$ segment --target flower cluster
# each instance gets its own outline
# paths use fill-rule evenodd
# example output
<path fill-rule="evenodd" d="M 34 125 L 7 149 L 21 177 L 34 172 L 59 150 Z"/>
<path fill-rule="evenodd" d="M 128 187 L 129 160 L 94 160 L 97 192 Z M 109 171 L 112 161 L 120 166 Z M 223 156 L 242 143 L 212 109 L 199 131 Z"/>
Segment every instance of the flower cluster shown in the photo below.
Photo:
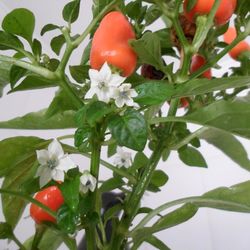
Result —
<path fill-rule="evenodd" d="M 89 98 L 94 97 L 92 96 L 97 95 L 98 100 L 102 101 L 106 103 L 109 103 L 111 99 L 114 99 L 117 107 L 120 108 L 125 105 L 130 106 L 134 105 L 133 97 L 135 97 L 138 95 L 134 89 L 131 89 L 131 83 L 124 83 L 126 78 L 123 77 L 118 74 L 113 74 L 107 62 L 105 62 L 100 70 L 100 71 L 92 69 L 89 70 L 89 74 L 91 86 L 89 90 L 86 94 L 86 97 Z"/>
<path fill-rule="evenodd" d="M 59 182 L 63 182 L 65 177 L 65 173 L 71 169 L 77 167 L 67 154 L 65 154 L 61 145 L 55 138 L 49 145 L 47 150 L 45 149 L 36 151 L 38 161 L 40 165 L 35 176 L 39 177 L 39 181 L 40 187 L 42 187 L 52 180 Z M 92 193 L 95 189 L 97 184 L 95 177 L 91 175 L 89 171 L 85 170 L 80 178 L 81 185 L 80 190 L 85 194 L 89 189 Z"/>

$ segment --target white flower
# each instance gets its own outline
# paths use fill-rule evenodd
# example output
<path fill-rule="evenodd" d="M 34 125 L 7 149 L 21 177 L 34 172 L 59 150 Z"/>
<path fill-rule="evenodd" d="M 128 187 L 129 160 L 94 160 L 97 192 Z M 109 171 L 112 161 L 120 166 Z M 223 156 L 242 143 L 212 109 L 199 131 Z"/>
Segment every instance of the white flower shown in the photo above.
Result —
<path fill-rule="evenodd" d="M 120 84 L 124 82 L 125 78 L 120 76 L 119 74 L 112 74 L 111 70 L 107 63 L 108 62 L 105 62 L 100 70 L 100 71 L 92 69 L 89 70 L 89 74 L 91 86 L 89 90 L 86 94 L 86 97 L 89 98 L 96 94 L 98 99 L 99 100 L 108 103 L 113 95 L 114 89 L 118 87 Z"/>
<path fill-rule="evenodd" d="M 134 105 L 134 101 L 133 101 L 132 97 L 136 97 L 138 95 L 136 91 L 133 89 L 131 89 L 131 84 L 128 83 L 124 83 L 119 87 L 114 90 L 113 99 L 114 97 L 116 106 L 120 108 L 124 106 L 125 103 L 128 106 L 132 106 Z"/>
<path fill-rule="evenodd" d="M 126 152 L 120 147 L 118 147 L 117 150 L 114 161 L 114 164 L 119 167 L 123 167 L 123 166 L 127 168 L 131 166 L 132 164 L 131 153 L 127 152 Z"/>
<path fill-rule="evenodd" d="M 89 171 L 87 170 L 85 170 L 80 178 L 80 183 L 81 183 L 80 187 L 80 191 L 84 192 L 82 193 L 87 193 L 89 189 L 92 193 L 95 189 L 97 184 L 97 181 L 95 177 L 91 175 Z"/>
<path fill-rule="evenodd" d="M 36 176 L 40 176 L 39 182 L 41 188 L 45 185 L 51 180 L 59 181 L 63 182 L 64 180 L 64 175 L 68 170 L 77 167 L 67 154 L 64 154 L 64 152 L 60 143 L 55 139 L 49 144 L 48 149 L 49 150 L 37 150 L 36 152 L 38 161 L 40 165 L 37 171 Z"/>

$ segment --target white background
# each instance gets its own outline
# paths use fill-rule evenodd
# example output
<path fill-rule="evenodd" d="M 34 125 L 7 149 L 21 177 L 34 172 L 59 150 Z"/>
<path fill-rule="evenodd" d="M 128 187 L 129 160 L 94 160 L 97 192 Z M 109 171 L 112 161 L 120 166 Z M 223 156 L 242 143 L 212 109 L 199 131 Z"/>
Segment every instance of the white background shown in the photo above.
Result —
<path fill-rule="evenodd" d="M 245 214 L 235 213 L 203 208 L 199 210 L 196 216 L 189 221 L 176 227 L 172 228 L 160 233 L 159 237 L 173 250 L 250 250 L 250 214 Z M 176 153 L 172 153 L 168 161 L 164 163 L 160 163 L 159 167 L 167 173 L 169 177 L 169 181 L 160 193 L 155 194 L 149 193 L 144 197 L 143 202 L 144 206 L 156 207 L 165 202 L 183 197 L 190 196 L 200 195 L 207 191 L 220 186 L 229 186 L 249 179 L 250 175 L 247 171 L 243 170 L 220 152 L 209 145 L 203 142 L 200 150 L 206 158 L 209 168 L 205 169 L 193 168 L 183 165 L 178 158 Z M 48 46 L 50 41 L 51 35 L 46 35 L 41 39 L 39 33 L 42 27 L 48 23 L 52 23 L 64 25 L 61 15 L 62 6 L 69 1 L 61 0 L 45 0 L 41 1 L 21 0 L 17 1 L 11 0 L 2 0 L 0 3 L 0 22 L 5 14 L 17 7 L 24 7 L 28 8 L 34 12 L 36 17 L 36 24 L 35 37 L 38 37 L 43 43 L 44 52 L 53 55 Z M 54 94 L 55 88 L 37 91 L 29 91 L 10 95 L 6 95 L 0 99 L 0 120 L 6 120 L 32 111 L 36 111 L 45 107 L 49 104 Z M 0 130 L 0 139 L 22 135 L 26 136 L 31 135 L 39 136 L 45 138 L 53 138 L 63 134 L 73 133 L 73 131 L 32 131 L 10 130 Z M 79 21 L 73 25 L 73 33 L 81 33 L 84 29 L 91 19 L 91 1 L 87 0 L 83 0 L 82 3 Z M 34 233 L 34 222 L 29 218 L 25 218 L 19 224 L 16 229 L 16 235 L 22 242 Z M 88 160 L 73 155 L 74 160 L 84 168 L 88 168 Z M 13 244 L 7 245 L 6 241 L 0 241 L 0 250 L 7 249 L 14 250 L 18 248 Z M 221 60 L 221 64 L 224 70 L 235 62 L 227 57 Z M 71 63 L 75 64 L 79 63 L 82 49 L 81 47 L 78 53 L 74 53 Z M 103 179 L 107 178 L 111 173 L 103 167 L 101 175 Z M 243 143 L 249 153 L 250 142 L 240 139 Z M 149 245 L 144 244 L 141 248 L 146 250 L 154 249 Z M 153 28 L 158 30 L 160 24 L 154 24 Z M 221 75 L 220 71 L 213 71 L 214 75 Z M 3 221 L 3 216 L 0 211 L 0 220 Z M 28 210 L 26 210 L 24 217 L 28 215 Z M 60 249 L 66 249 L 63 245 Z M 5 93 L 9 90 L 6 88 Z"/>

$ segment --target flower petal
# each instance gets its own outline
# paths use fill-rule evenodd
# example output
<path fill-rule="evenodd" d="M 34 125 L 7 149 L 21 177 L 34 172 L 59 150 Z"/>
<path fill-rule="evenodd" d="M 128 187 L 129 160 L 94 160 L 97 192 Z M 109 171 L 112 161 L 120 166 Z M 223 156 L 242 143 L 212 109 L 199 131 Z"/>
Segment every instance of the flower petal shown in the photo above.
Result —
<path fill-rule="evenodd" d="M 128 97 L 125 102 L 127 106 L 133 106 L 134 104 L 134 102 L 132 98 Z"/>
<path fill-rule="evenodd" d="M 102 81 L 107 82 L 109 82 L 112 74 L 111 70 L 107 62 L 105 62 L 99 72 L 100 78 L 101 76 Z"/>
<path fill-rule="evenodd" d="M 119 97 L 115 99 L 115 103 L 118 108 L 119 108 L 123 107 L 125 103 L 124 98 L 121 98 Z"/>
<path fill-rule="evenodd" d="M 41 169 L 40 175 L 39 182 L 40 187 L 42 187 L 46 185 L 47 183 L 51 181 L 52 177 L 51 178 L 52 172 L 51 174 L 51 169 L 47 167 L 44 167 L 42 171 Z"/>
<path fill-rule="evenodd" d="M 48 160 L 49 160 L 49 154 L 48 150 L 44 150 L 44 149 L 42 150 L 36 150 L 37 159 L 40 164 L 42 165 L 46 165 Z"/>
<path fill-rule="evenodd" d="M 121 77 L 121 76 L 117 74 L 113 74 L 109 82 L 109 85 L 112 86 L 117 87 L 124 82 L 126 78 L 125 77 Z"/>
<path fill-rule="evenodd" d="M 52 178 L 53 180 L 63 182 L 64 180 L 64 172 L 62 170 L 58 169 L 53 169 L 52 172 Z"/>
<path fill-rule="evenodd" d="M 137 97 L 138 95 L 138 93 L 133 89 L 131 89 L 130 92 L 130 97 Z"/>
<path fill-rule="evenodd" d="M 63 171 L 67 172 L 68 170 L 76 167 L 76 165 L 67 154 L 62 158 L 60 159 L 57 167 L 55 168 L 61 171 Z"/>
<path fill-rule="evenodd" d="M 48 149 L 50 157 L 51 158 L 55 158 L 59 159 L 59 158 L 63 157 L 64 153 L 63 149 L 60 143 L 55 139 L 49 144 Z"/>
<path fill-rule="evenodd" d="M 89 76 L 91 84 L 91 86 L 93 85 L 97 85 L 100 80 L 101 80 L 100 76 L 99 71 L 98 71 L 94 69 L 89 69 Z"/>

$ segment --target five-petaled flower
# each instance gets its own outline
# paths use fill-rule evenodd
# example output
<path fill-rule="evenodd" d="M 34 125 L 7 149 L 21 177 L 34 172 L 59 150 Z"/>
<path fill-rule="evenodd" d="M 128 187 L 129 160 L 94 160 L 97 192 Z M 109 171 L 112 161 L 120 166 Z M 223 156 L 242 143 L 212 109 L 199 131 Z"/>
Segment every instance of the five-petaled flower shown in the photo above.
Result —
<path fill-rule="evenodd" d="M 125 167 L 127 168 L 131 166 L 132 164 L 132 160 L 131 153 L 127 152 L 124 151 L 121 147 L 117 147 L 116 156 L 115 154 L 114 164 L 119 167 Z"/>
<path fill-rule="evenodd" d="M 91 97 L 95 95 L 96 93 L 98 100 L 108 103 L 113 95 L 114 89 L 124 82 L 125 78 L 120 76 L 119 74 L 112 74 L 112 72 L 110 68 L 107 63 L 104 63 L 100 71 L 92 69 L 89 70 L 89 74 L 91 86 L 89 90 L 86 94 L 86 98 Z"/>
<path fill-rule="evenodd" d="M 39 180 L 40 186 L 41 187 L 45 186 L 48 182 L 52 180 L 52 179 L 56 181 L 63 182 L 65 173 L 70 169 L 77 167 L 67 154 L 65 154 L 61 145 L 55 138 L 49 145 L 48 150 L 42 149 L 44 150 L 37 150 L 36 152 L 38 161 L 40 165 L 37 171 L 36 176 L 40 176 Z"/>
<path fill-rule="evenodd" d="M 107 62 L 105 62 L 100 70 L 100 71 L 92 69 L 89 70 L 89 75 L 91 87 L 88 91 L 85 96 L 86 98 L 90 98 L 97 94 L 98 100 L 109 103 L 111 99 L 114 99 L 117 107 L 120 108 L 126 104 L 128 106 L 133 106 L 134 102 L 132 98 L 137 96 L 137 92 L 133 89 L 131 89 L 131 83 L 122 83 L 127 79 L 117 74 L 113 74 Z"/>
<path fill-rule="evenodd" d="M 92 175 L 91 174 L 88 170 L 85 170 L 80 178 L 80 191 L 84 193 L 87 193 L 89 189 L 92 193 L 95 189 L 97 184 L 97 182 L 96 178 Z"/>
<path fill-rule="evenodd" d="M 114 94 L 113 97 L 115 100 L 115 102 L 116 106 L 120 108 L 124 106 L 125 103 L 128 106 L 132 106 L 134 105 L 134 101 L 133 101 L 132 97 L 136 97 L 138 95 L 136 91 L 133 89 L 131 89 L 131 84 L 127 83 L 124 83 L 119 87 L 114 90 Z"/>

